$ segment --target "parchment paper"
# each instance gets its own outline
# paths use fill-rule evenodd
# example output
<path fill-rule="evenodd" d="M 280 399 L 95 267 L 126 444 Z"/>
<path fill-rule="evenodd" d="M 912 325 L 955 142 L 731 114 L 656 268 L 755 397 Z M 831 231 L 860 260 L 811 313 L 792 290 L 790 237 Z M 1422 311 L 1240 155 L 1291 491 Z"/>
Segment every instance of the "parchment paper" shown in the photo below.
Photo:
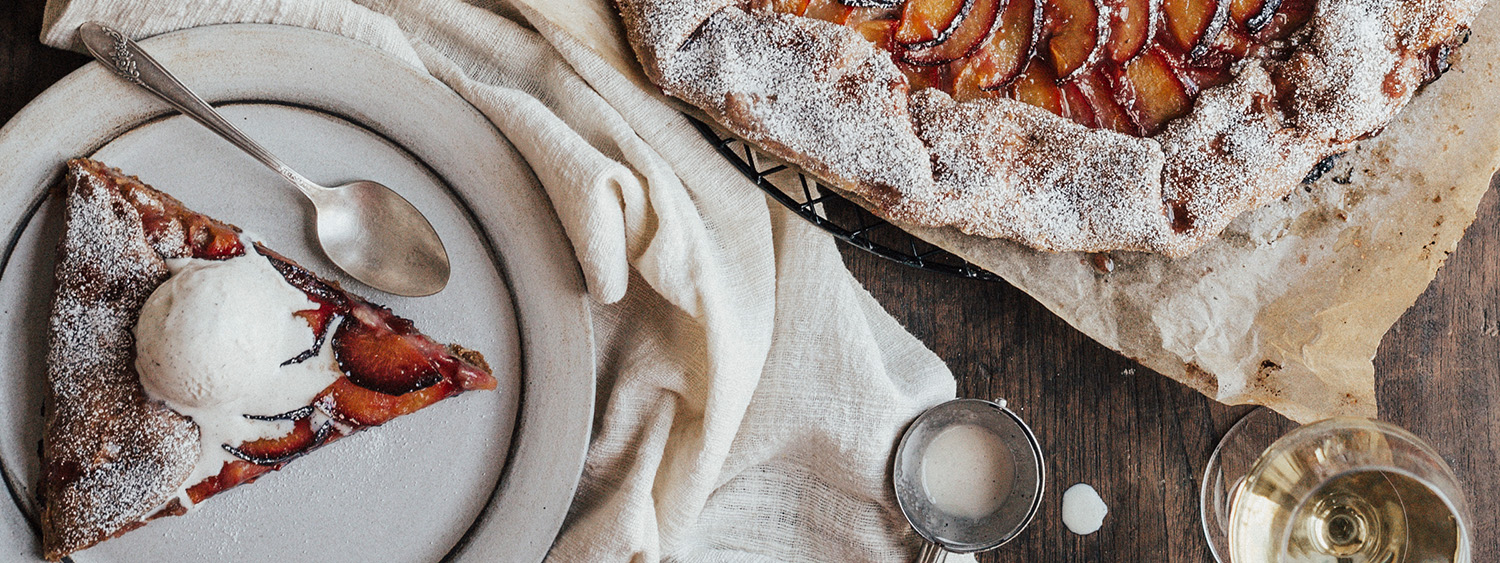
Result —
<path fill-rule="evenodd" d="M 918 235 L 1006 278 L 1095 340 L 1222 402 L 1264 404 L 1301 423 L 1337 415 L 1376 416 L 1373 357 L 1384 334 L 1427 287 L 1470 224 L 1500 162 L 1500 105 L 1497 101 L 1497 64 L 1500 60 L 1500 10 L 1492 3 L 1479 15 L 1469 43 L 1458 51 L 1453 68 L 1441 79 L 1425 88 L 1386 130 L 1340 158 L 1318 181 L 1301 187 L 1285 200 L 1240 217 L 1216 240 L 1189 257 L 1175 260 L 1144 254 L 1113 254 L 1114 272 L 1102 274 L 1079 255 L 1037 253 L 1014 245 L 965 236 L 950 230 L 928 230 Z"/>
<path fill-rule="evenodd" d="M 1500 163 L 1500 73 L 1500 11 L 1491 3 L 1474 24 L 1471 40 L 1455 54 L 1453 68 L 1441 79 L 1425 88 L 1384 132 L 1334 161 L 1331 169 L 1284 200 L 1238 218 L 1217 240 L 1184 259 L 1137 253 L 1112 253 L 1113 271 L 1104 274 L 1086 255 L 1039 253 L 1012 243 L 964 235 L 952 229 L 907 229 L 913 233 L 1007 279 L 1094 340 L 1226 404 L 1263 404 L 1301 423 L 1336 415 L 1376 416 L 1373 357 L 1383 335 L 1426 288 L 1475 217 L 1476 209 Z M 642 76 L 623 40 L 609 0 L 525 0 L 633 76 Z"/>

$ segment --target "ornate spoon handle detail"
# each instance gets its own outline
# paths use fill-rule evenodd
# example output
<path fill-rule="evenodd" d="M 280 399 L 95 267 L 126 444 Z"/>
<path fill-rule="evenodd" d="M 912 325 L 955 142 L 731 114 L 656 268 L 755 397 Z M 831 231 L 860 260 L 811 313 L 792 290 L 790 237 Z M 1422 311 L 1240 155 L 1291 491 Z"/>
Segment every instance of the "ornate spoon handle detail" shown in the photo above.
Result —
<path fill-rule="evenodd" d="M 310 197 L 315 197 L 318 193 L 327 189 L 314 183 L 297 173 L 260 145 L 245 135 L 226 120 L 209 104 L 189 89 L 134 42 L 117 30 L 89 21 L 79 27 L 79 35 L 84 45 L 96 59 L 107 65 L 124 79 L 153 93 L 184 114 L 194 119 L 275 171 Z"/>
<path fill-rule="evenodd" d="M 122 34 L 113 28 L 102 27 L 103 32 L 114 40 L 113 48 L 109 55 L 113 62 L 116 73 L 127 80 L 138 85 L 142 85 L 139 70 L 130 50 L 130 41 Z"/>

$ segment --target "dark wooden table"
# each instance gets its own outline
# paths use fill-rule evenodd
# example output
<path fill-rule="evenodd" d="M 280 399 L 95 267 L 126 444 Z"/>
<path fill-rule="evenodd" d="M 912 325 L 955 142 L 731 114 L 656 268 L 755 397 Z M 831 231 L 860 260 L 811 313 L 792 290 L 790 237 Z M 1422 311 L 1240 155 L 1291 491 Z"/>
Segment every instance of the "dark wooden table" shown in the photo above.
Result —
<path fill-rule="evenodd" d="M 952 366 L 961 396 L 1008 399 L 1034 427 L 1048 456 L 1049 493 L 1039 517 L 1021 538 L 981 561 L 1211 562 L 1198 524 L 1198 482 L 1205 462 L 1221 434 L 1248 409 L 1220 405 L 1091 341 L 1020 291 L 1004 283 L 963 280 L 908 268 L 844 245 L 846 264 L 892 314 Z M 1407 427 L 1436 446 L 1463 481 L 1474 518 L 1475 562 L 1500 561 L 1500 461 L 1500 201 L 1494 189 L 1485 197 L 1477 221 L 1432 285 L 1386 336 L 1375 361 L 1381 418 Z M 89 59 L 80 55 L 42 47 L 38 42 L 43 0 L 0 0 L 0 122 L 4 122 L 45 88 Z M 1102 530 L 1089 536 L 1072 535 L 1060 522 L 1061 489 L 1079 481 L 1094 485 L 1111 508 Z"/>
<path fill-rule="evenodd" d="M 948 363 L 958 382 L 959 396 L 1009 400 L 1035 430 L 1048 457 L 1048 496 L 1034 524 L 1015 542 L 979 558 L 981 562 L 1213 562 L 1199 525 L 1199 484 L 1205 464 L 1220 436 L 1250 408 L 1225 406 L 1113 352 L 1080 333 L 1023 292 L 1005 283 L 960 279 L 898 265 L 846 244 L 842 246 L 846 264 L 890 313 Z M 1500 192 L 1492 182 L 1473 225 L 1431 285 L 1384 338 L 1375 360 L 1380 418 L 1409 429 L 1432 444 L 1463 482 L 1474 521 L 1474 562 L 1500 561 L 1500 460 L 1500 205 Z M 1111 509 L 1100 532 L 1087 536 L 1072 535 L 1061 522 L 1061 490 L 1078 482 L 1093 484 Z"/>
<path fill-rule="evenodd" d="M 1040 515 L 1022 537 L 980 561 L 1212 562 L 1198 524 L 1198 489 L 1204 465 L 1219 437 L 1248 409 L 1221 405 L 1108 349 L 1075 330 L 1024 293 L 1004 283 L 963 280 L 900 266 L 845 244 L 845 263 L 889 311 L 949 364 L 957 379 L 960 396 L 1008 399 L 1033 426 L 1048 457 L 1049 493 Z M 1463 481 L 1474 521 L 1475 562 L 1500 561 L 1500 462 L 1500 209 L 1500 192 L 1492 187 L 1480 207 L 1479 217 L 1432 284 L 1385 337 L 1375 359 L 1380 418 L 1404 426 L 1434 445 Z M 1080 481 L 1094 485 L 1111 509 L 1101 530 L 1089 536 L 1074 535 L 1061 524 L 1061 489 Z"/>

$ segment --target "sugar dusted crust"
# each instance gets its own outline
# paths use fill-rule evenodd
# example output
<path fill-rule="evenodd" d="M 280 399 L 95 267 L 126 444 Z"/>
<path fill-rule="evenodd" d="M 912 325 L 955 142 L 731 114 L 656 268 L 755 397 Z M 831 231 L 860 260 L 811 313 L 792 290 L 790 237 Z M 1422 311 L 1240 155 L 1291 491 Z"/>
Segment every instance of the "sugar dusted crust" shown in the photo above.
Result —
<path fill-rule="evenodd" d="M 48 374 L 51 390 L 43 451 L 44 473 L 40 496 L 40 520 L 45 556 L 51 561 L 132 529 L 168 502 L 193 469 L 199 454 L 199 431 L 189 420 L 146 396 L 134 367 L 134 328 L 141 305 L 169 275 L 162 256 L 186 256 L 182 238 L 162 237 L 153 249 L 129 197 L 150 198 L 155 193 L 133 179 L 113 174 L 94 161 L 75 161 L 69 165 L 65 231 L 55 275 L 57 288 L 49 330 Z"/>
<path fill-rule="evenodd" d="M 648 76 L 667 92 L 701 108 L 737 134 L 851 192 L 894 221 L 927 227 L 953 226 L 968 234 L 1015 240 L 1038 249 L 1056 251 L 1140 250 L 1181 257 L 1213 238 L 1240 214 L 1283 197 L 1317 162 L 1377 133 L 1406 105 L 1427 76 L 1431 51 L 1458 43 L 1485 0 L 1320 0 L 1312 20 L 1296 35 L 1297 47 L 1285 60 L 1245 59 L 1236 64 L 1233 81 L 1201 92 L 1190 114 L 1171 122 L 1157 135 L 1145 139 L 1085 126 L 1008 97 L 959 102 L 932 88 L 910 93 L 907 80 L 886 53 L 849 28 L 808 18 L 772 12 L 766 0 L 616 0 L 631 42 Z"/>

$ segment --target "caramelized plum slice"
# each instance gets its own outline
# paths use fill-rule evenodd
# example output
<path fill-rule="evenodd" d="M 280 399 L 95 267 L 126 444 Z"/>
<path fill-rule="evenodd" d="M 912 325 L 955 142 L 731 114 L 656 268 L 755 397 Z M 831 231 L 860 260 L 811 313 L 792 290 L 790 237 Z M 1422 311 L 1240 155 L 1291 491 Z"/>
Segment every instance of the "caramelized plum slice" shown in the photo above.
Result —
<path fill-rule="evenodd" d="M 842 21 L 835 22 L 858 30 L 861 25 L 872 22 L 877 22 L 890 27 L 892 35 L 900 16 L 900 11 L 886 8 L 854 7 L 848 13 L 844 15 Z"/>
<path fill-rule="evenodd" d="M 271 466 L 264 466 L 240 460 L 234 460 L 223 464 L 219 473 L 203 480 L 189 488 L 186 492 L 192 503 L 196 504 L 216 494 L 241 484 L 253 482 L 262 475 L 275 469 Z"/>
<path fill-rule="evenodd" d="M 1105 46 L 1106 55 L 1117 64 L 1123 64 L 1130 61 L 1146 48 L 1154 37 L 1160 12 L 1154 4 L 1157 0 L 1104 0 L 1105 5 L 1109 8 L 1109 34 Z"/>
<path fill-rule="evenodd" d="M 362 303 L 352 305 L 350 315 L 336 330 L 332 347 L 338 364 L 350 381 L 359 386 L 389 395 L 401 395 L 432 386 L 443 379 L 434 362 L 424 350 L 425 339 L 416 333 L 410 321 L 393 314 L 387 309 Z"/>
<path fill-rule="evenodd" d="M 855 24 L 854 29 L 871 42 L 875 43 L 877 47 L 890 51 L 894 50 L 893 36 L 896 22 L 892 20 L 871 20 Z"/>
<path fill-rule="evenodd" d="M 1179 47 L 1193 57 L 1198 57 L 1207 53 L 1209 47 L 1223 30 L 1228 19 L 1229 0 L 1162 0 L 1161 7 L 1167 28 Z"/>
<path fill-rule="evenodd" d="M 238 233 L 231 228 L 215 222 L 211 222 L 205 225 L 193 225 L 189 233 L 189 239 L 193 244 L 193 254 L 195 258 L 209 259 L 214 260 L 225 259 L 243 255 L 245 250 Z"/>
<path fill-rule="evenodd" d="M 1063 99 L 1065 107 L 1064 115 L 1083 126 L 1092 128 L 1096 126 L 1096 119 L 1089 101 L 1075 82 L 1065 82 L 1060 87 L 1063 94 Z"/>
<path fill-rule="evenodd" d="M 1160 47 L 1143 54 L 1126 66 L 1117 91 L 1124 99 L 1122 105 L 1126 107 L 1143 133 L 1150 135 L 1159 131 L 1169 121 L 1187 113 L 1191 107 L 1191 100 Z"/>
<path fill-rule="evenodd" d="M 898 66 L 908 78 L 910 92 L 916 92 L 926 88 L 937 88 L 948 92 L 950 86 L 948 66 L 934 66 L 926 67 L 914 66 L 898 62 Z"/>
<path fill-rule="evenodd" d="M 257 465 L 278 467 L 302 455 L 323 444 L 327 439 L 331 431 L 331 425 L 326 421 L 315 430 L 312 426 L 312 417 L 306 416 L 296 420 L 291 433 L 280 437 L 262 439 L 243 443 L 238 446 L 223 445 L 224 450 L 243 460 Z"/>
<path fill-rule="evenodd" d="M 1184 91 L 1189 98 L 1194 98 L 1204 90 L 1229 82 L 1233 77 L 1230 67 L 1231 60 L 1215 60 L 1224 54 L 1215 52 L 1206 57 L 1196 60 L 1187 60 L 1178 54 L 1161 51 L 1181 83 Z"/>
<path fill-rule="evenodd" d="M 999 92 L 982 88 L 979 79 L 979 73 L 973 59 L 965 63 L 955 66 L 952 90 L 952 95 L 954 99 L 961 102 L 984 98 L 999 96 Z"/>
<path fill-rule="evenodd" d="M 953 75 L 952 95 L 956 100 L 963 101 L 994 96 L 997 91 L 984 86 L 987 75 L 994 72 L 995 63 L 993 57 L 981 52 L 964 60 L 955 62 L 949 67 Z"/>
<path fill-rule="evenodd" d="M 315 402 L 322 410 L 343 421 L 361 426 L 379 425 L 398 417 L 424 408 L 460 391 L 459 385 L 452 380 L 445 379 L 430 387 L 400 396 L 395 396 L 370 390 L 352 383 L 346 378 L 341 378 L 323 392 Z"/>
<path fill-rule="evenodd" d="M 1009 0 L 1000 17 L 999 25 L 991 35 L 970 58 L 965 65 L 973 74 L 974 80 L 978 87 L 987 90 L 999 90 L 1016 78 L 1025 66 L 1026 61 L 1032 52 L 1041 12 L 1035 0 Z"/>
<path fill-rule="evenodd" d="M 1094 0 L 1046 0 L 1044 11 L 1044 19 L 1047 38 L 1047 51 L 1055 73 L 1064 80 L 1086 65 L 1092 63 L 1102 48 L 1101 33 L 1105 29 L 1101 24 L 1101 10 Z"/>
<path fill-rule="evenodd" d="M 1094 116 L 1094 126 L 1132 135 L 1139 135 L 1140 131 L 1126 111 L 1115 99 L 1112 93 L 1113 90 L 1098 69 L 1078 75 L 1072 83 L 1087 101 Z"/>
<path fill-rule="evenodd" d="M 921 49 L 934 46 L 947 40 L 958 28 L 968 14 L 975 0 L 908 0 L 904 8 L 895 36 L 897 42 L 909 49 Z"/>
<path fill-rule="evenodd" d="M 777 12 L 793 14 L 799 16 L 805 15 L 809 4 L 809 0 L 772 0 L 772 9 Z"/>
<path fill-rule="evenodd" d="M 1057 78 L 1051 66 L 1038 59 L 1033 59 L 1027 68 L 1012 85 L 1012 98 L 1047 110 L 1059 115 L 1064 115 L 1063 94 L 1057 84 Z"/>
<path fill-rule="evenodd" d="M 184 217 L 175 217 L 186 234 L 185 239 L 190 247 L 191 257 L 209 260 L 223 260 L 244 255 L 245 248 L 238 232 L 233 228 L 201 215 L 193 215 Z M 152 218 L 143 214 L 143 222 L 148 222 L 147 230 L 160 229 L 165 227 L 153 227 L 148 223 Z M 173 216 L 163 215 L 159 220 L 163 221 L 172 220 Z M 166 232 L 172 232 L 176 229 L 170 229 Z"/>
<path fill-rule="evenodd" d="M 1268 24 L 1282 3 L 1282 0 L 1231 0 L 1230 7 L 1230 17 L 1240 28 L 1252 34 L 1257 33 Z"/>
<path fill-rule="evenodd" d="M 139 212 L 146 236 L 155 243 L 165 235 L 175 238 L 179 232 L 183 233 L 193 259 L 222 260 L 244 255 L 245 251 L 238 229 L 203 215 L 188 211 L 181 203 L 174 198 L 161 193 L 161 206 L 138 205 L 134 208 Z M 120 188 L 127 195 L 139 188 L 123 183 Z"/>
<path fill-rule="evenodd" d="M 1316 9 L 1316 0 L 1282 0 L 1279 5 L 1267 16 L 1264 24 L 1254 31 L 1255 37 L 1259 42 L 1268 42 L 1286 39 L 1310 21 Z"/>
<path fill-rule="evenodd" d="M 927 66 L 947 63 L 970 55 L 989 37 L 1000 14 L 1004 0 L 972 0 L 972 4 L 967 15 L 956 29 L 945 40 L 930 47 L 906 49 L 901 55 L 904 61 L 912 65 Z"/>
<path fill-rule="evenodd" d="M 836 0 L 810 0 L 807 4 L 804 15 L 808 17 L 836 23 L 843 24 L 848 16 L 854 9 Z"/>

